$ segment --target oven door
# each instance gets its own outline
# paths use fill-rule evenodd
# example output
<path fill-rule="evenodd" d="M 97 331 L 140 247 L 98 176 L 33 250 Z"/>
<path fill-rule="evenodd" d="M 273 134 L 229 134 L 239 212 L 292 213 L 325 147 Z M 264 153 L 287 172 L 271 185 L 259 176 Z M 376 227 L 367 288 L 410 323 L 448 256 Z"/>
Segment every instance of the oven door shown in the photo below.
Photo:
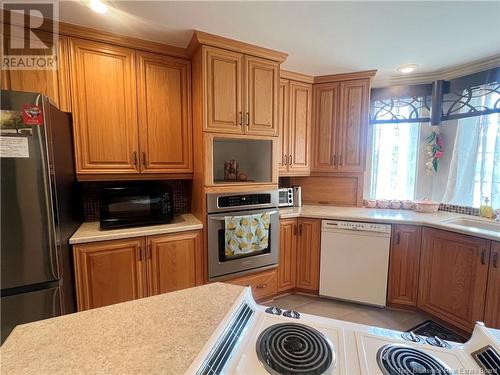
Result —
<path fill-rule="evenodd" d="M 223 277 L 228 278 L 230 275 L 236 277 L 238 273 L 242 273 L 249 270 L 277 265 L 279 254 L 279 211 L 275 208 L 270 209 L 265 209 L 238 211 L 224 213 L 208 214 L 208 265 L 209 279 L 212 280 Z M 225 219 L 229 217 L 259 214 L 269 213 L 269 238 L 266 247 L 245 254 L 234 256 L 227 256 L 225 252 L 226 243 L 225 234 Z"/>

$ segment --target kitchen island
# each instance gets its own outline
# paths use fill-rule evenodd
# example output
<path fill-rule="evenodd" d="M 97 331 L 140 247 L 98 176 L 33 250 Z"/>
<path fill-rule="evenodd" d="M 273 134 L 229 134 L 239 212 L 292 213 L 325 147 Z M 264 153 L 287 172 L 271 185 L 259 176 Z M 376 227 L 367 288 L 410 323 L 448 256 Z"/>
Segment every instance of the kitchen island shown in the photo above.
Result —
<path fill-rule="evenodd" d="M 243 290 L 243 287 L 221 283 L 214 283 L 202 286 L 113 305 L 18 326 L 14 330 L 1 347 L 1 374 L 184 374 Z"/>

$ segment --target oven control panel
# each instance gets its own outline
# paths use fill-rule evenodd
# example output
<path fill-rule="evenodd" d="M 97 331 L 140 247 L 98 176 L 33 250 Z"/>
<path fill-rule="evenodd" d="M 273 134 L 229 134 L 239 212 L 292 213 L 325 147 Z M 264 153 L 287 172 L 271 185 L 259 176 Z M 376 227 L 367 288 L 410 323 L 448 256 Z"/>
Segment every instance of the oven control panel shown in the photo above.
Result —
<path fill-rule="evenodd" d="M 269 204 L 271 201 L 271 194 L 245 194 L 243 195 L 236 195 L 222 196 L 218 197 L 218 208 L 241 206 L 248 206 L 264 204 Z"/>

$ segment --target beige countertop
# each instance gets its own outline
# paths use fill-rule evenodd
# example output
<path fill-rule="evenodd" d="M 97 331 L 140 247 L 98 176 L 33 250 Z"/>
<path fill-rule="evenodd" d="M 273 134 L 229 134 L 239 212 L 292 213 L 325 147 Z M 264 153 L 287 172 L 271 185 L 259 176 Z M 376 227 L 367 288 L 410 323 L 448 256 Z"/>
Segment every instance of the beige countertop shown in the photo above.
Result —
<path fill-rule="evenodd" d="M 175 217 L 171 223 L 167 224 L 117 229 L 101 230 L 99 226 L 99 222 L 84 222 L 69 240 L 69 244 L 77 244 L 108 240 L 112 240 L 163 234 L 202 229 L 203 225 L 201 221 L 191 214 L 184 214 Z"/>
<path fill-rule="evenodd" d="M 488 239 L 498 241 L 500 241 L 500 222 L 498 225 L 499 230 L 489 230 L 463 226 L 449 223 L 445 221 L 453 219 L 465 217 L 479 222 L 483 221 L 494 225 L 494 221 L 468 215 L 439 211 L 435 213 L 421 213 L 408 210 L 380 209 L 349 207 L 339 207 L 324 205 L 303 205 L 302 207 L 280 208 L 280 218 L 287 218 L 302 217 L 339 220 L 362 221 L 382 223 L 423 225 Z"/>
<path fill-rule="evenodd" d="M 17 326 L 1 347 L 1 374 L 184 374 L 244 289 L 243 287 L 220 283 L 206 285 L 81 312 Z"/>

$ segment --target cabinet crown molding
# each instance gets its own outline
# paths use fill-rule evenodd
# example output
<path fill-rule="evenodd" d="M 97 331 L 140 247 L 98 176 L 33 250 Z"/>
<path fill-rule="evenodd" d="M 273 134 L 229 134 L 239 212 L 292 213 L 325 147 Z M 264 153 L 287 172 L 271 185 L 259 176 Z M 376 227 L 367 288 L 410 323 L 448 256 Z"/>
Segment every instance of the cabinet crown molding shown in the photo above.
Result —
<path fill-rule="evenodd" d="M 287 53 L 277 51 L 243 42 L 204 32 L 195 30 L 192 38 L 187 48 L 187 52 L 189 56 L 193 55 L 200 45 L 206 45 L 229 50 L 254 56 L 263 58 L 281 63 L 288 57 Z"/>
<path fill-rule="evenodd" d="M 369 70 L 367 71 L 363 71 L 348 73 L 334 74 L 330 75 L 316 76 L 314 78 L 314 84 L 334 82 L 341 81 L 353 80 L 362 79 L 373 79 L 378 70 Z"/>
<path fill-rule="evenodd" d="M 305 74 L 281 69 L 280 72 L 280 78 L 285 79 L 291 80 L 312 84 L 314 81 L 314 76 L 309 75 Z"/>

